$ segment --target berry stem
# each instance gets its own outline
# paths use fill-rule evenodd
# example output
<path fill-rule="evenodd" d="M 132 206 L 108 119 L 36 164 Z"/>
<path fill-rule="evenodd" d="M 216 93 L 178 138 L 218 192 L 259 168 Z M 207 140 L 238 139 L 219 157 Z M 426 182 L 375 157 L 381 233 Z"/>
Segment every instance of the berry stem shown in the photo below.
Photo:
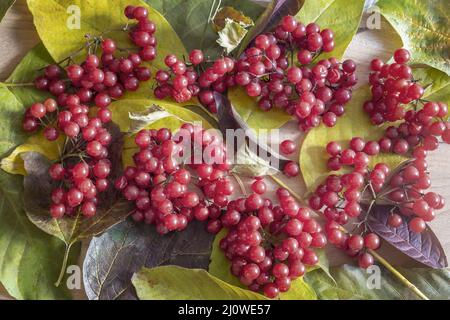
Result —
<path fill-rule="evenodd" d="M 92 41 L 87 41 L 85 45 L 84 45 L 80 48 L 72 53 L 67 57 L 56 63 L 56 65 L 61 66 L 64 62 L 68 62 L 66 63 L 69 64 L 73 61 L 74 58 L 80 54 L 86 49 L 90 50 L 91 46 L 97 43 L 98 41 L 99 40 L 95 39 Z M 42 70 L 46 68 L 44 67 L 40 69 L 38 70 Z"/>
<path fill-rule="evenodd" d="M 395 276 L 399 279 L 399 281 L 412 291 L 423 300 L 429 300 L 429 298 L 423 293 L 413 284 L 407 279 L 386 260 L 380 255 L 376 252 L 374 250 L 368 249 L 368 252 L 376 259 L 387 269 Z M 287 186 L 278 178 L 270 174 L 271 179 L 282 187 L 286 189 L 290 192 L 292 196 L 298 200 L 301 205 L 309 207 L 309 205 L 305 202 L 303 198 L 296 193 Z M 348 231 L 344 227 L 340 227 L 342 231 L 348 233 Z M 319 211 L 314 211 L 318 216 L 323 214 Z"/>
<path fill-rule="evenodd" d="M 59 276 L 56 282 L 55 281 L 55 286 L 58 288 L 62 281 L 63 280 L 67 265 L 69 254 L 71 249 L 72 243 L 68 244 L 66 244 L 65 252 L 61 267 Z"/>
<path fill-rule="evenodd" d="M 377 198 L 376 191 L 375 193 L 374 189 L 372 185 L 372 182 L 369 182 L 369 188 L 371 192 L 371 194 L 374 200 L 378 199 Z M 372 201 L 369 209 L 369 212 L 372 207 L 373 203 Z"/>

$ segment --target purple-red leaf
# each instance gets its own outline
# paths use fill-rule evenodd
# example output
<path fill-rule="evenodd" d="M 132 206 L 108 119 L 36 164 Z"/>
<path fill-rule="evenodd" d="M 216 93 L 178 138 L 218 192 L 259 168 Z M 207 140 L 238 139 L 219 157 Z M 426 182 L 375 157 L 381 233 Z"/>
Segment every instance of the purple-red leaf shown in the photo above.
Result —
<path fill-rule="evenodd" d="M 429 226 L 421 233 L 415 233 L 410 230 L 408 223 L 411 219 L 410 217 L 403 217 L 403 223 L 397 228 L 390 227 L 387 222 L 392 206 L 384 205 L 377 205 L 372 208 L 367 224 L 369 228 L 396 248 L 417 261 L 433 268 L 443 268 L 448 266 L 447 260 L 443 249 L 438 239 Z"/>

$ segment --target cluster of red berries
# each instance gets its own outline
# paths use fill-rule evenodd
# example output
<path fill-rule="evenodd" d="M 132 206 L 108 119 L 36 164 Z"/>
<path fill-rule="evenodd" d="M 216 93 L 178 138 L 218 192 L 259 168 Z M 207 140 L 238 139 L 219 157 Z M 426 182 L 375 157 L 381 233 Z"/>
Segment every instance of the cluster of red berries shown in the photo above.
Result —
<path fill-rule="evenodd" d="M 125 10 L 125 15 L 130 19 L 137 19 L 137 24 L 131 28 L 130 35 L 131 41 L 140 48 L 138 53 L 131 53 L 126 57 L 114 57 L 117 50 L 116 43 L 110 39 L 95 38 L 88 41 L 87 49 L 101 45 L 102 57 L 90 53 L 81 65 L 71 63 L 73 56 L 65 59 L 69 64 L 64 70 L 58 65 L 50 65 L 45 68 L 45 74 L 36 78 L 34 82 L 37 89 L 49 91 L 57 99 L 48 99 L 41 103 L 35 103 L 26 110 L 23 120 L 23 129 L 28 132 L 34 132 L 43 127 L 45 137 L 50 141 L 56 141 L 62 132 L 68 139 L 59 161 L 51 166 L 49 173 L 52 179 L 60 182 L 60 187 L 52 191 L 52 204 L 50 210 L 51 215 L 56 218 L 77 214 L 80 210 L 87 218 L 95 215 L 99 201 L 98 194 L 107 190 L 109 185 L 108 179 L 111 169 L 111 163 L 108 159 L 108 148 L 113 137 L 103 125 L 111 121 L 112 114 L 108 107 L 113 99 L 121 98 L 126 90 L 138 90 L 139 82 L 149 80 L 151 76 L 150 70 L 142 65 L 143 62 L 153 60 L 156 54 L 155 24 L 148 20 L 148 11 L 143 7 L 128 6 Z M 89 117 L 89 104 L 94 104 L 99 108 L 95 117 Z"/>
<path fill-rule="evenodd" d="M 66 143 L 62 158 L 48 169 L 51 179 L 58 182 L 59 187 L 53 190 L 51 195 L 52 203 L 50 210 L 51 217 L 60 218 L 65 215 L 70 216 L 78 214 L 79 210 L 85 217 L 91 217 L 96 214 L 99 203 L 99 194 L 107 190 L 110 184 L 108 178 L 111 172 L 111 163 L 108 159 L 109 153 L 108 148 L 112 141 L 112 137 L 99 118 L 89 118 L 87 126 L 83 129 L 83 133 L 73 137 Z"/>
<path fill-rule="evenodd" d="M 351 99 L 352 87 L 358 82 L 355 74 L 356 66 L 352 59 L 339 63 L 338 59 L 332 58 L 320 61 L 312 67 L 307 67 L 319 53 L 332 51 L 334 47 L 333 32 L 328 29 L 321 30 L 315 22 L 305 26 L 298 22 L 291 16 L 286 16 L 273 33 L 262 34 L 256 37 L 254 44 L 247 49 L 239 60 L 235 61 L 227 56 L 211 62 L 205 61 L 202 50 L 194 50 L 190 53 L 188 65 L 173 55 L 168 55 L 164 61 L 170 70 L 159 70 L 155 77 L 159 84 L 155 89 L 155 96 L 161 99 L 172 97 L 178 102 L 185 102 L 197 95 L 201 103 L 213 113 L 217 112 L 213 92 L 224 93 L 229 87 L 243 86 L 250 97 L 258 97 L 261 109 L 267 111 L 275 107 L 284 109 L 298 120 L 300 129 L 305 131 L 312 127 L 318 126 L 321 122 L 330 127 L 335 125 L 338 117 L 344 114 L 344 105 Z M 289 63 L 290 54 L 293 61 L 294 51 L 298 51 L 297 60 L 301 67 Z"/>
<path fill-rule="evenodd" d="M 387 128 L 385 136 L 381 141 L 386 152 L 393 152 L 399 154 L 406 154 L 420 144 L 428 151 L 437 149 L 439 142 L 438 138 L 442 137 L 445 142 L 450 143 L 450 126 L 445 119 L 448 113 L 448 106 L 442 102 L 435 102 L 423 100 L 424 88 L 413 77 L 412 68 L 407 64 L 410 59 L 410 52 L 405 49 L 397 49 L 394 54 L 394 64 L 384 64 L 380 59 L 374 59 L 371 64 L 371 71 L 369 81 L 371 85 L 372 99 L 364 103 L 364 109 L 371 117 L 373 124 L 378 125 L 388 122 L 403 121 L 398 125 Z"/>
<path fill-rule="evenodd" d="M 340 144 L 333 141 L 328 144 L 326 148 L 327 152 L 330 156 L 328 164 L 331 171 L 337 171 L 344 167 L 352 169 L 352 172 L 341 175 L 337 175 L 333 174 L 327 177 L 325 183 L 318 186 L 315 193 L 310 199 L 310 204 L 313 209 L 319 210 L 326 206 L 324 214 L 327 219 L 335 221 L 344 226 L 351 218 L 360 216 L 362 209 L 360 203 L 364 197 L 366 192 L 379 193 L 384 187 L 391 169 L 385 163 L 379 163 L 374 166 L 373 169 L 369 169 L 370 157 L 379 153 L 379 146 L 377 142 L 373 141 L 365 142 L 362 138 L 356 137 L 350 140 L 349 148 L 343 150 Z"/>
<path fill-rule="evenodd" d="M 330 127 L 335 125 L 338 117 L 344 113 L 344 106 L 351 98 L 351 89 L 358 82 L 355 74 L 356 66 L 352 60 L 345 61 L 341 64 L 337 59 L 333 58 L 322 60 L 310 67 L 306 66 L 311 64 L 316 56 L 322 52 L 331 52 L 334 47 L 333 32 L 329 29 L 321 30 L 317 24 L 311 23 L 306 26 L 296 20 L 291 16 L 285 16 L 273 33 L 262 34 L 256 37 L 253 45 L 246 50 L 242 58 L 237 61 L 235 81 L 237 85 L 245 87 L 247 94 L 253 97 L 258 97 L 258 103 L 261 109 L 267 111 L 274 107 L 284 109 L 298 120 L 300 129 L 306 131 L 310 128 L 318 126 L 321 122 Z M 297 60 L 300 67 L 293 64 L 294 52 L 297 52 Z"/>
<path fill-rule="evenodd" d="M 364 235 L 358 234 L 347 234 L 342 227 L 352 219 L 361 217 L 363 210 L 363 204 L 369 197 L 374 201 L 379 198 L 375 195 L 382 191 L 390 171 L 389 167 L 383 163 L 376 164 L 373 169 L 369 169 L 370 156 L 376 155 L 380 150 L 378 143 L 374 141 L 365 142 L 362 138 L 356 137 L 350 140 L 349 149 L 343 149 L 339 143 L 332 141 L 325 147 L 330 157 L 328 164 L 331 171 L 339 170 L 344 167 L 353 171 L 342 175 L 332 174 L 327 177 L 324 183 L 318 186 L 314 194 L 309 200 L 310 207 L 315 210 L 322 210 L 327 221 L 326 230 L 328 241 L 346 252 L 351 256 L 358 256 L 360 266 L 365 269 L 374 263 L 373 255 L 367 253 L 365 249 L 377 250 L 380 245 L 380 238 L 371 232 Z"/>
<path fill-rule="evenodd" d="M 111 164 L 108 158 L 108 148 L 112 140 L 111 134 L 103 125 L 111 120 L 111 112 L 107 109 L 100 109 L 95 117 L 89 117 L 89 107 L 80 103 L 78 96 L 69 95 L 66 102 L 67 106 L 63 109 L 59 109 L 57 101 L 50 98 L 41 103 L 35 103 L 27 109 L 23 122 L 23 129 L 28 132 L 34 132 L 41 126 L 45 127 L 44 136 L 50 141 L 56 141 L 62 132 L 68 139 L 59 161 L 51 166 L 49 170 L 50 176 L 54 181 L 58 181 L 60 186 L 52 191 L 50 213 L 53 218 L 60 218 L 66 215 L 70 216 L 78 213 L 79 209 L 85 217 L 90 217 L 96 214 L 98 202 L 98 194 L 107 190 L 109 185 L 108 177 L 111 170 Z"/>
<path fill-rule="evenodd" d="M 95 38 L 87 43 L 87 47 L 90 49 L 100 44 L 102 50 L 101 58 L 95 54 L 88 54 L 83 64 L 70 64 L 64 70 L 58 65 L 50 65 L 45 68 L 45 75 L 35 78 L 35 86 L 39 89 L 48 91 L 57 98 L 58 105 L 62 108 L 77 100 L 77 104 L 84 104 L 93 103 L 100 108 L 106 108 L 111 104 L 111 100 L 121 98 L 126 91 L 134 91 L 138 89 L 140 81 L 148 81 L 151 77 L 150 69 L 141 65 L 145 61 L 152 61 L 156 56 L 156 39 L 154 35 L 156 28 L 155 24 L 148 19 L 148 10 L 143 7 L 136 7 L 128 6 L 125 10 L 125 15 L 130 19 L 137 19 L 137 23 L 129 32 L 131 40 L 140 50 L 136 53 L 131 53 L 126 57 L 114 57 L 118 49 L 114 40 L 110 39 Z M 64 60 L 72 62 L 72 56 Z"/>
<path fill-rule="evenodd" d="M 68 95 L 65 108 L 60 108 L 57 101 L 51 98 L 47 99 L 42 103 L 35 103 L 26 110 L 23 121 L 23 129 L 27 132 L 35 132 L 41 127 L 45 128 L 43 132 L 44 136 L 50 141 L 54 141 L 58 139 L 61 133 L 72 139 L 77 139 L 81 135 L 85 141 L 90 141 L 101 134 L 92 123 L 96 123 L 105 124 L 111 121 L 112 115 L 111 111 L 107 108 L 98 109 L 96 118 L 89 118 L 89 106 L 81 104 L 77 95 Z"/>
<path fill-rule="evenodd" d="M 391 204 L 393 208 L 388 218 L 388 224 L 395 229 L 403 223 L 402 216 L 409 217 L 408 221 L 410 230 L 419 233 L 426 229 L 426 222 L 435 219 L 435 210 L 442 209 L 445 203 L 441 196 L 433 192 L 424 193 L 431 185 L 429 175 L 426 171 L 428 166 L 425 158 L 427 151 L 419 146 L 415 151 L 415 159 L 402 166 L 400 170 L 391 174 L 388 166 L 383 163 L 376 164 L 373 169 L 369 169 L 370 157 L 377 155 L 380 151 L 380 145 L 375 141 L 366 142 L 358 137 L 350 139 L 349 148 L 344 150 L 339 143 L 332 141 L 325 147 L 330 157 L 328 164 L 330 171 L 336 171 L 345 168 L 350 168 L 352 172 L 341 175 L 333 174 L 329 175 L 323 184 L 319 185 L 309 200 L 310 207 L 315 210 L 321 210 L 328 221 L 326 228 L 328 241 L 345 250 L 351 256 L 359 256 L 360 267 L 366 268 L 373 263 L 373 257 L 368 253 L 364 252 L 364 248 L 375 250 L 379 247 L 379 237 L 371 233 L 364 236 L 358 235 L 348 235 L 341 227 L 349 222 L 353 218 L 358 218 L 364 222 L 369 214 L 372 206 L 378 203 L 385 204 Z M 368 208 L 367 212 L 363 213 Z"/>
<path fill-rule="evenodd" d="M 218 219 L 221 213 L 220 208 L 227 205 L 229 195 L 233 194 L 234 188 L 228 177 L 229 164 L 226 160 L 223 143 L 208 132 L 200 127 L 189 124 L 183 124 L 180 130 L 173 137 L 171 131 L 165 127 L 158 130 L 142 130 L 135 136 L 135 143 L 140 149 L 133 157 L 135 165 L 126 168 L 124 174 L 116 180 L 115 185 L 127 200 L 134 202 L 136 208 L 132 217 L 137 221 L 143 221 L 148 224 L 155 224 L 157 231 L 161 234 L 185 229 L 188 223 L 194 219 L 201 221 L 209 220 L 207 230 L 212 233 L 218 233 L 222 227 Z M 204 195 L 199 195 L 199 191 L 191 191 L 187 188 L 195 185 L 201 188 Z M 204 157 L 200 158 L 202 163 L 196 164 L 196 158 L 199 153 Z M 203 154 L 207 148 L 211 154 Z M 189 164 L 185 164 L 186 158 L 190 160 Z M 216 162 L 208 161 L 212 159 Z"/>
<path fill-rule="evenodd" d="M 292 281 L 305 273 L 305 265 L 315 265 L 319 260 L 313 248 L 323 248 L 327 242 L 320 225 L 312 218 L 309 210 L 300 206 L 286 189 L 278 189 L 277 194 L 280 204 L 275 206 L 271 200 L 263 198 L 260 194 L 264 193 L 265 189 L 263 180 L 256 180 L 251 189 L 256 192 L 247 197 L 231 201 L 221 219 L 223 226 L 228 228 L 228 233 L 220 242 L 220 247 L 231 262 L 231 273 L 239 278 L 241 282 L 252 290 L 263 292 L 268 298 L 276 298 L 279 293 L 289 291 Z"/>
<path fill-rule="evenodd" d="M 448 114 L 448 106 L 444 103 L 423 100 L 424 88 L 414 80 L 411 67 L 407 64 L 410 59 L 410 52 L 405 49 L 397 49 L 394 54 L 394 64 L 384 64 L 380 59 L 374 59 L 371 64 L 372 73 L 369 80 L 372 87 L 372 100 L 364 103 L 364 110 L 370 114 L 374 124 L 381 124 L 387 122 L 401 121 L 400 124 L 390 126 L 386 129 L 385 136 L 379 141 L 382 152 L 392 152 L 404 155 L 410 152 L 413 160 L 392 176 L 389 182 L 390 191 L 386 196 L 399 208 L 389 216 L 388 222 L 393 228 L 402 225 L 402 216 L 409 216 L 409 228 L 415 232 L 422 232 L 426 227 L 426 222 L 433 220 L 435 216 L 435 211 L 444 207 L 444 200 L 441 196 L 433 192 L 423 193 L 432 185 L 427 170 L 428 166 L 426 159 L 428 152 L 438 149 L 440 137 L 445 143 L 450 143 L 450 124 L 446 118 Z"/>
<path fill-rule="evenodd" d="M 370 160 L 369 156 L 375 156 L 381 152 L 382 147 L 378 141 L 365 141 L 359 137 L 355 137 L 350 140 L 348 149 L 343 150 L 341 145 L 334 141 L 327 144 L 326 149 L 327 152 L 330 157 L 327 164 L 329 169 L 332 171 L 338 171 L 344 166 L 354 166 L 358 171 L 362 172 L 366 171 L 368 165 Z"/>
<path fill-rule="evenodd" d="M 228 74 L 234 70 L 234 60 L 228 57 L 220 58 L 211 62 L 205 61 L 203 51 L 195 49 L 189 55 L 189 62 L 186 63 L 180 60 L 173 54 L 166 56 L 165 61 L 168 70 L 160 70 L 156 73 L 155 78 L 159 84 L 154 91 L 155 96 L 160 99 L 171 97 L 180 103 L 188 101 L 193 97 L 198 97 L 201 103 L 213 113 L 217 113 L 217 107 L 214 99 L 213 92 L 218 92 L 223 93 L 229 87 L 234 85 L 233 76 Z"/>

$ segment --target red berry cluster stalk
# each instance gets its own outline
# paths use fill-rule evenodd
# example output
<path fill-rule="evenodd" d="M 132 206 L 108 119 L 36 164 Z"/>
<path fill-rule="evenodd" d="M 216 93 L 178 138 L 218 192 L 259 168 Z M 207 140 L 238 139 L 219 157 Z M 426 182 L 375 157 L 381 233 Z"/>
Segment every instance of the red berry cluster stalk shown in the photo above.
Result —
<path fill-rule="evenodd" d="M 228 233 L 220 242 L 220 246 L 231 263 L 231 273 L 239 278 L 241 282 L 252 290 L 263 292 L 268 298 L 276 298 L 279 293 L 289 291 L 292 281 L 304 274 L 307 265 L 315 265 L 319 260 L 313 248 L 323 248 L 327 242 L 320 225 L 312 218 L 309 210 L 300 206 L 286 189 L 277 189 L 277 195 L 280 205 L 274 205 L 271 200 L 261 197 L 264 189 L 262 180 L 256 180 L 251 189 L 258 192 L 246 197 L 231 201 L 221 219 L 223 226 L 228 228 Z"/>
<path fill-rule="evenodd" d="M 420 145 L 427 151 L 437 150 L 439 143 L 438 138 L 442 138 L 445 142 L 450 143 L 450 126 L 446 119 L 448 112 L 448 107 L 445 103 L 429 101 L 422 99 L 425 88 L 418 81 L 413 78 L 412 68 L 407 64 L 410 59 L 410 53 L 405 49 L 397 49 L 394 54 L 394 64 L 384 64 L 380 59 L 374 59 L 371 63 L 371 72 L 369 81 L 371 85 L 372 99 L 364 103 L 364 110 L 371 116 L 372 122 L 376 125 L 380 125 L 386 122 L 402 121 L 400 123 L 387 128 L 385 137 L 379 141 L 383 146 L 383 151 L 405 154 L 413 150 Z"/>
<path fill-rule="evenodd" d="M 223 226 L 218 218 L 221 214 L 220 208 L 228 205 L 228 197 L 233 193 L 234 188 L 228 177 L 229 164 L 226 159 L 226 155 L 223 142 L 200 127 L 189 124 L 184 124 L 176 135 L 172 136 L 172 132 L 165 127 L 158 130 L 142 130 L 135 136 L 135 141 L 140 150 L 133 157 L 135 166 L 127 167 L 123 175 L 115 181 L 116 188 L 122 191 L 123 195 L 126 199 L 135 203 L 134 220 L 156 225 L 157 231 L 161 234 L 185 229 L 189 222 L 194 219 L 201 221 L 209 220 L 206 229 L 212 233 L 218 233 Z M 200 152 L 203 156 L 207 149 L 215 162 L 208 161 L 208 156 L 201 158 L 201 163 L 195 163 L 195 152 Z M 203 193 L 188 190 L 195 185 L 200 188 Z M 191 158 L 187 165 L 184 161 L 189 153 Z M 188 137 L 189 141 L 180 138 Z"/>
<path fill-rule="evenodd" d="M 158 71 L 156 78 L 159 84 L 155 91 L 155 96 L 161 99 L 172 97 L 178 102 L 185 102 L 197 95 L 201 103 L 213 113 L 217 111 L 212 92 L 224 93 L 228 88 L 238 85 L 244 87 L 249 96 L 257 98 L 259 106 L 266 111 L 275 107 L 284 109 L 298 120 L 300 129 L 305 131 L 319 125 L 322 120 L 329 127 L 335 125 L 338 117 L 344 113 L 344 105 L 351 99 L 351 91 L 357 80 L 355 73 L 356 65 L 351 59 L 340 63 L 336 58 L 324 59 L 311 66 L 315 56 L 323 52 L 331 52 L 334 47 L 333 32 L 329 29 L 321 30 L 315 22 L 305 26 L 290 16 L 285 16 L 274 32 L 257 36 L 253 43 L 236 62 L 228 57 L 220 58 L 214 61 L 205 61 L 202 50 L 193 50 L 189 56 L 189 64 L 181 61 L 173 55 L 166 56 L 165 63 L 171 69 Z"/>

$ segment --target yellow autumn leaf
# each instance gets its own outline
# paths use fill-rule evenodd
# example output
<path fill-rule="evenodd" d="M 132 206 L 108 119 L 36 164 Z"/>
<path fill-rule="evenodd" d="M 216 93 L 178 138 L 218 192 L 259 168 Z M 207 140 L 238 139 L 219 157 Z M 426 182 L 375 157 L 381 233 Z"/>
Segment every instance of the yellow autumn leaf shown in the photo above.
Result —
<path fill-rule="evenodd" d="M 31 152 L 37 152 L 43 155 L 50 160 L 55 160 L 58 158 L 60 149 L 63 145 L 64 139 L 61 135 L 57 141 L 48 141 L 41 132 L 28 138 L 25 143 L 15 148 L 9 156 L 1 160 L 1 169 L 11 174 L 27 175 L 24 166 L 24 162 L 21 156 L 22 153 Z"/>
<path fill-rule="evenodd" d="M 144 300 L 269 300 L 266 297 L 260 294 L 231 285 L 215 277 L 202 269 L 190 269 L 172 265 L 167 266 L 162 266 L 149 269 L 143 268 L 133 275 L 132 282 L 136 290 L 139 299 Z"/>

